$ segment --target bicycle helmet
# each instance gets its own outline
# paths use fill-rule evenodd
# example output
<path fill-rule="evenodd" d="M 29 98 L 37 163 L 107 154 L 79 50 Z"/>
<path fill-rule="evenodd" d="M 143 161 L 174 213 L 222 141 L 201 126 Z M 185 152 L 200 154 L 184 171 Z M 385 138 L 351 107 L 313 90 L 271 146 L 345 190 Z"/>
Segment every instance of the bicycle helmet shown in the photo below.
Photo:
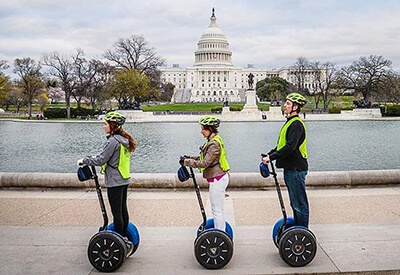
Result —
<path fill-rule="evenodd" d="M 200 124 L 204 126 L 211 126 L 216 128 L 219 127 L 220 123 L 220 120 L 214 116 L 206 115 L 207 116 L 203 116 L 199 121 L 199 125 Z"/>
<path fill-rule="evenodd" d="M 107 122 L 112 121 L 116 122 L 119 126 L 121 126 L 125 123 L 126 119 L 126 118 L 123 114 L 113 111 L 108 113 L 107 113 L 104 118 Z"/>
<path fill-rule="evenodd" d="M 178 170 L 177 172 L 178 178 L 181 182 L 183 182 L 187 181 L 190 177 L 189 173 L 186 167 L 185 166 L 181 166 Z"/>
<path fill-rule="evenodd" d="M 287 95 L 286 100 L 290 100 L 292 102 L 297 104 L 301 106 L 304 106 L 307 102 L 306 98 L 302 95 L 298 93 L 289 93 L 291 94 Z"/>

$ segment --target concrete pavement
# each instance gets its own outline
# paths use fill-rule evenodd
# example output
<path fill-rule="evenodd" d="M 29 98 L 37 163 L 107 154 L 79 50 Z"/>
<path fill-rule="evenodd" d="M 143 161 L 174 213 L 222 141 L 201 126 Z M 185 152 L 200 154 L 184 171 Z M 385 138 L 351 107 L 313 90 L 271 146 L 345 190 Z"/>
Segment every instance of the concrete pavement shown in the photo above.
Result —
<path fill-rule="evenodd" d="M 334 189 L 312 189 L 308 191 L 311 208 L 311 230 L 317 235 L 318 247 L 317 255 L 310 265 L 300 268 L 289 267 L 280 258 L 278 252 L 271 240 L 271 227 L 281 215 L 275 189 L 270 188 L 266 191 L 228 191 L 229 196 L 226 200 L 226 218 L 233 225 L 235 250 L 231 262 L 222 270 L 212 271 L 202 268 L 195 259 L 193 253 L 193 244 L 196 228 L 202 220 L 194 191 L 190 192 L 156 191 L 129 191 L 128 201 L 131 219 L 140 228 L 141 242 L 138 251 L 115 273 L 122 274 L 224 274 L 288 274 L 360 272 L 371 274 L 399 274 L 400 266 L 400 187 L 380 188 Z M 92 274 L 97 273 L 87 260 L 86 252 L 88 241 L 102 223 L 101 215 L 96 194 L 93 190 L 30 190 L 0 190 L 0 274 Z M 208 192 L 202 193 L 209 214 Z M 287 194 L 284 190 L 284 197 L 287 205 Z"/>

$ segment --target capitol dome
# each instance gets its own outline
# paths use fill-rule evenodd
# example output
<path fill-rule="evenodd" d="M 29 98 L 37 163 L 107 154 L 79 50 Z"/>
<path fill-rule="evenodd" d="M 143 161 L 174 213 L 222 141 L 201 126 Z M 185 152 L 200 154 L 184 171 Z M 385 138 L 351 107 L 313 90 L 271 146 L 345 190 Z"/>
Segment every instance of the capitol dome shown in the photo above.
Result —
<path fill-rule="evenodd" d="M 216 22 L 215 10 L 213 8 L 209 26 L 202 34 L 200 39 L 197 44 L 199 49 L 195 53 L 195 62 L 194 66 L 205 66 L 214 65 L 232 66 L 231 57 L 232 53 L 229 49 L 229 44 L 222 30 L 218 26 Z"/>

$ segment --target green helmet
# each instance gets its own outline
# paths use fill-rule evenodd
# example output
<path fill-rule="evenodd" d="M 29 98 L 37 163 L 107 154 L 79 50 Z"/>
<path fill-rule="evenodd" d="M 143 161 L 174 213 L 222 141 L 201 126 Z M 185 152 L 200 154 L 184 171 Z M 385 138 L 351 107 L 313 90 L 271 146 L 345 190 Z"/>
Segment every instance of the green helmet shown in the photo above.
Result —
<path fill-rule="evenodd" d="M 216 128 L 219 127 L 220 123 L 220 120 L 214 116 L 206 115 L 207 116 L 203 116 L 199 121 L 199 125 L 200 124 L 204 126 L 211 126 Z"/>
<path fill-rule="evenodd" d="M 108 113 L 107 113 L 104 118 L 107 122 L 111 121 L 115 122 L 120 126 L 121 126 L 125 123 L 126 119 L 126 118 L 123 114 L 113 111 Z"/>
<path fill-rule="evenodd" d="M 307 102 L 306 98 L 302 95 L 298 93 L 289 93 L 291 94 L 287 95 L 286 100 L 289 100 L 301 106 L 304 106 Z"/>

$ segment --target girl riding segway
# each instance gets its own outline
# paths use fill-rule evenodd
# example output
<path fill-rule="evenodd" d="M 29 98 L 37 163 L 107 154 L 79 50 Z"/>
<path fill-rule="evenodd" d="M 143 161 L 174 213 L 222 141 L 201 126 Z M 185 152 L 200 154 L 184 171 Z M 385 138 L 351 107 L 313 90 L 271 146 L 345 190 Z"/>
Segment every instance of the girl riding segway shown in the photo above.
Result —
<path fill-rule="evenodd" d="M 78 165 L 101 166 L 101 173 L 105 175 L 105 184 L 107 188 L 107 193 L 109 202 L 113 216 L 114 226 L 113 230 L 124 237 L 128 248 L 128 254 L 133 253 L 134 245 L 128 239 L 127 233 L 129 222 L 129 217 L 127 205 L 127 192 L 130 176 L 130 154 L 135 151 L 137 144 L 133 137 L 126 131 L 122 127 L 126 120 L 125 116 L 117 112 L 110 112 L 105 115 L 104 129 L 107 136 L 107 141 L 103 150 L 99 155 L 85 158 L 78 160 Z"/>
<path fill-rule="evenodd" d="M 214 228 L 225 232 L 224 202 L 225 196 L 225 191 L 229 183 L 229 172 L 230 168 L 227 159 L 224 143 L 218 132 L 218 128 L 220 124 L 220 120 L 213 116 L 204 116 L 198 121 L 201 126 L 201 134 L 208 140 L 201 148 L 200 155 L 191 157 L 185 156 L 180 158 L 180 164 L 194 168 L 198 168 L 203 173 L 203 177 L 209 182 L 209 193 L 213 219 L 214 217 Z"/>

